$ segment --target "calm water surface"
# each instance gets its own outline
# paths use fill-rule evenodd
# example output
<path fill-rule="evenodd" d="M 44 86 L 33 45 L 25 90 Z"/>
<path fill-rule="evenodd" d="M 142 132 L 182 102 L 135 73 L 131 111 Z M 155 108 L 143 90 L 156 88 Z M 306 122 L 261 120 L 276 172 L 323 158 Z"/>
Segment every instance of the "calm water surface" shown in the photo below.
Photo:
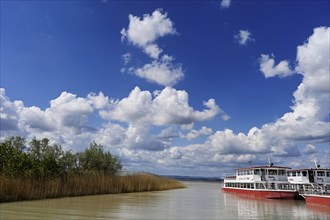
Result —
<path fill-rule="evenodd" d="M 220 189 L 221 183 L 203 182 L 185 182 L 188 188 L 175 190 L 156 192 L 137 193 L 78 197 L 9 203 L 0 204 L 0 219 L 107 219 L 277 219 L 330 219 L 330 212 L 319 210 L 319 206 L 306 206 L 305 201 L 267 200 L 256 200 L 238 197 L 234 195 L 226 194 L 222 193 Z"/>

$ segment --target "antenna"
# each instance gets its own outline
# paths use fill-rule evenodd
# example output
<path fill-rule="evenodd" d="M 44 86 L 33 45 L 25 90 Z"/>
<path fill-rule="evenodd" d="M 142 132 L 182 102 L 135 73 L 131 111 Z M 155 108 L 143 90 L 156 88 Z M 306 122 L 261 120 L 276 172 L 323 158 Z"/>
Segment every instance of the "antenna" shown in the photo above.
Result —
<path fill-rule="evenodd" d="M 249 167 L 251 167 L 252 160 L 248 161 L 249 163 Z"/>
<path fill-rule="evenodd" d="M 315 168 L 320 168 L 320 167 L 319 163 L 318 165 L 316 159 L 314 159 Z"/>
<path fill-rule="evenodd" d="M 269 155 L 268 157 L 268 164 L 269 166 L 273 166 L 273 162 L 272 164 L 271 159 Z"/>

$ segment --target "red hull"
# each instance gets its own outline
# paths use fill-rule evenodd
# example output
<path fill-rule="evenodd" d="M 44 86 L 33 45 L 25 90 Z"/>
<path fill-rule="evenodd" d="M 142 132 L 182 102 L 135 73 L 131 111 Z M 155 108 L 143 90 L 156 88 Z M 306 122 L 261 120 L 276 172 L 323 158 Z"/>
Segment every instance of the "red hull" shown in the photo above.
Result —
<path fill-rule="evenodd" d="M 330 196 L 311 195 L 307 195 L 303 196 L 305 197 L 306 204 L 311 204 L 322 205 L 330 207 Z"/>
<path fill-rule="evenodd" d="M 232 188 L 222 188 L 223 191 L 226 192 L 241 195 L 252 197 L 260 199 L 288 199 L 290 200 L 297 199 L 300 197 L 299 196 L 298 192 L 294 191 L 290 191 L 270 190 L 257 190 Z"/>

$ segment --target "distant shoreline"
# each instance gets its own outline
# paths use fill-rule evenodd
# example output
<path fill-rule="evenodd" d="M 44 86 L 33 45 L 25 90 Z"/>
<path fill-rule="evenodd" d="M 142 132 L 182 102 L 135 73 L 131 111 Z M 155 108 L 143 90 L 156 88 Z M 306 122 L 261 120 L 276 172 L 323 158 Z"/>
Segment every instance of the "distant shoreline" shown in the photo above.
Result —
<path fill-rule="evenodd" d="M 218 177 L 208 177 L 192 176 L 188 176 L 172 175 L 163 175 L 163 177 L 177 180 L 182 181 L 199 181 L 216 182 L 223 182 L 223 179 L 222 179 Z"/>

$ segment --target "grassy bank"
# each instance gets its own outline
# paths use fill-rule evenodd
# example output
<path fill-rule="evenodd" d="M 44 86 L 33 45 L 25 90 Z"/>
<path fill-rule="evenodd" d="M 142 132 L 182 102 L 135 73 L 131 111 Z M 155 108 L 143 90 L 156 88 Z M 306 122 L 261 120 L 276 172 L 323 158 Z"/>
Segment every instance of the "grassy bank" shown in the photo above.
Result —
<path fill-rule="evenodd" d="M 182 183 L 175 180 L 162 177 L 156 175 L 141 173 L 143 174 L 136 174 L 121 176 L 108 176 L 104 175 L 86 176 L 75 176 L 64 178 L 58 178 L 43 180 L 39 180 L 31 178 L 23 178 L 4 176 L 0 176 L 0 202 L 4 202 L 41 199 L 75 196 L 79 196 L 103 194 L 111 194 L 150 191 L 168 190 L 171 189 L 182 188 L 186 187 Z"/>

